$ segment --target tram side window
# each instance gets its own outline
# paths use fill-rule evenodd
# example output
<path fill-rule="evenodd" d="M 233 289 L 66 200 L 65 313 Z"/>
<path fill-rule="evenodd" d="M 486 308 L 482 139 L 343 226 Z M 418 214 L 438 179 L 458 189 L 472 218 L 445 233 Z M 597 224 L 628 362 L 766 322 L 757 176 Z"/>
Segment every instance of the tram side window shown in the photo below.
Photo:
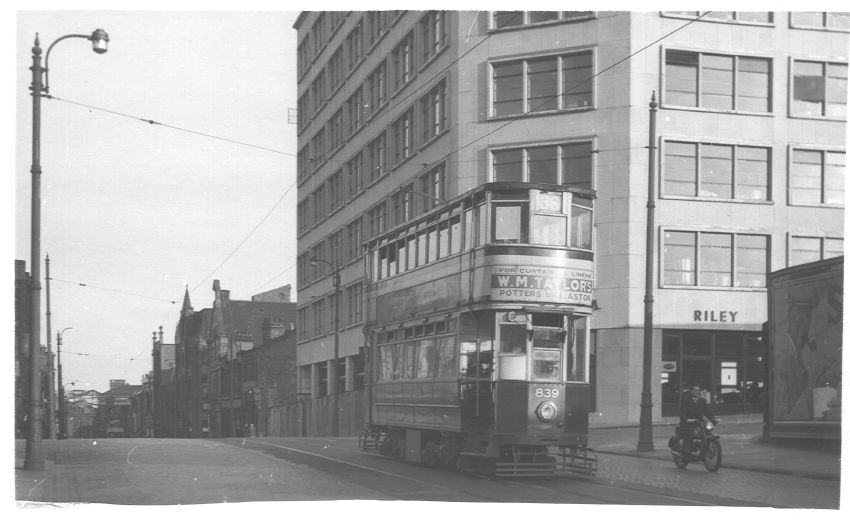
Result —
<path fill-rule="evenodd" d="M 436 354 L 434 340 L 432 339 L 423 339 L 425 340 L 415 342 L 417 351 L 417 367 L 416 378 L 430 378 L 435 376 L 435 358 Z"/>
<path fill-rule="evenodd" d="M 505 244 L 528 243 L 527 233 L 528 227 L 528 203 L 495 203 L 493 206 L 494 217 L 493 218 L 493 239 L 494 243 Z"/>
<path fill-rule="evenodd" d="M 567 381 L 582 382 L 587 382 L 586 363 L 588 353 L 586 340 L 587 332 L 587 319 L 583 317 L 581 318 L 575 318 L 570 331 L 567 348 Z"/>
<path fill-rule="evenodd" d="M 458 363 L 455 337 L 449 336 L 441 337 L 436 339 L 437 361 L 436 377 L 450 377 L 457 376 L 458 370 Z"/>
<path fill-rule="evenodd" d="M 461 346 L 460 372 L 462 377 L 473 378 L 489 378 L 493 370 L 493 341 L 462 341 Z"/>

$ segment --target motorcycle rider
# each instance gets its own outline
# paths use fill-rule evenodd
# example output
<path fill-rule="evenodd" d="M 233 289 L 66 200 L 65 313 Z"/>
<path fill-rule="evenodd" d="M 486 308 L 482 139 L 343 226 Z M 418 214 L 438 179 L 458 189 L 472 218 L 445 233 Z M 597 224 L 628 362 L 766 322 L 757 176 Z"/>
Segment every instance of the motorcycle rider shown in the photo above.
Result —
<path fill-rule="evenodd" d="M 689 389 L 687 395 L 683 397 L 680 415 L 680 426 L 679 431 L 683 440 L 683 448 L 686 454 L 692 452 L 692 440 L 695 432 L 699 432 L 692 421 L 702 422 L 703 418 L 710 420 L 715 426 L 718 421 L 715 417 L 708 402 L 701 395 L 702 392 L 699 384 L 693 384 Z"/>

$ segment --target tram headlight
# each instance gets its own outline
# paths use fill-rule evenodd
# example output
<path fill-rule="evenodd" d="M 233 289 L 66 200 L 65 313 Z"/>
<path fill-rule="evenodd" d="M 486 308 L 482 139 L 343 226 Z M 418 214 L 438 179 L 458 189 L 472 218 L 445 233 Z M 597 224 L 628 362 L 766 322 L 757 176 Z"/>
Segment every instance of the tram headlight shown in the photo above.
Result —
<path fill-rule="evenodd" d="M 557 406 L 553 403 L 549 401 L 545 401 L 538 406 L 536 410 L 536 414 L 541 421 L 546 422 L 550 421 L 554 419 L 558 416 L 558 410 Z"/>

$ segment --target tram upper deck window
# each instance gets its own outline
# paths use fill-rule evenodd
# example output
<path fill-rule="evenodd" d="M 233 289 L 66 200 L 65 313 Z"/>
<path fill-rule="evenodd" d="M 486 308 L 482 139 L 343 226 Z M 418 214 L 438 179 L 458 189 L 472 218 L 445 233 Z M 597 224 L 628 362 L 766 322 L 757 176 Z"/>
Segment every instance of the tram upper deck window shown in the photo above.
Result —
<path fill-rule="evenodd" d="M 493 243 L 506 244 L 528 243 L 528 202 L 499 202 L 493 204 Z"/>
<path fill-rule="evenodd" d="M 571 208 L 570 229 L 570 241 L 569 246 L 581 249 L 592 249 L 592 199 L 576 196 L 574 194 Z"/>

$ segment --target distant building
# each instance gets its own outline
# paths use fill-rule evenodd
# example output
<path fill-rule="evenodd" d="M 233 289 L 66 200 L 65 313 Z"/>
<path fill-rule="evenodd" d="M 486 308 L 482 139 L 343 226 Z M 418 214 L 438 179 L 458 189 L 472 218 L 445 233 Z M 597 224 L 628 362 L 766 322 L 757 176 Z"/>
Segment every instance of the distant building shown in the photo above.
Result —
<path fill-rule="evenodd" d="M 253 295 L 251 298 L 252 301 L 278 302 L 287 303 L 291 301 L 291 285 L 285 285 L 285 286 L 274 289 Z"/>
<path fill-rule="evenodd" d="M 14 355 L 15 369 L 15 438 L 25 438 L 27 434 L 26 417 L 28 413 L 28 409 L 30 391 L 29 384 L 30 379 L 29 370 L 29 342 L 31 309 L 30 305 L 31 297 L 30 275 L 26 270 L 26 262 L 22 260 L 15 260 L 15 325 Z"/>
<path fill-rule="evenodd" d="M 133 396 L 142 389 L 141 385 L 120 384 L 120 380 L 112 380 L 110 384 L 110 390 L 100 394 L 95 417 L 94 432 L 95 437 L 133 437 L 138 435 L 139 426 L 133 406 Z"/>

